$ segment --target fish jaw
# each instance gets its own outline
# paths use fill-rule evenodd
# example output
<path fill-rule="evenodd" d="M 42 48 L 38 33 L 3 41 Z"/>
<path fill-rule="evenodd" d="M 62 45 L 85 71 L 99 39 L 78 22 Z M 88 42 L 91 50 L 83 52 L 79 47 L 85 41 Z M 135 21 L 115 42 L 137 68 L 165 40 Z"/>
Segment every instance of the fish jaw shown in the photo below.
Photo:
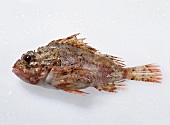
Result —
<path fill-rule="evenodd" d="M 37 75 L 33 76 L 32 75 L 30 72 L 25 71 L 21 68 L 15 65 L 11 68 L 13 68 L 12 71 L 15 75 L 25 82 L 30 84 L 37 85 L 38 84 L 40 80 L 36 78 L 35 80 L 35 76 Z"/>

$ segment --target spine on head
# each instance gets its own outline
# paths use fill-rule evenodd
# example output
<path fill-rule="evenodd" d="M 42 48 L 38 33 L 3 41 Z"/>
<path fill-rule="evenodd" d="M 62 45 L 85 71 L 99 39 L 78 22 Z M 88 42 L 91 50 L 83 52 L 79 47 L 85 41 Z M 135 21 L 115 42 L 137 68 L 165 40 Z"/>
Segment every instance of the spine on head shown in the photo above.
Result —
<path fill-rule="evenodd" d="M 161 77 L 162 75 L 158 65 L 153 64 L 149 64 L 147 65 L 139 66 L 127 68 L 125 68 L 125 78 L 130 80 L 134 80 L 141 81 L 150 82 L 161 83 L 162 78 Z"/>

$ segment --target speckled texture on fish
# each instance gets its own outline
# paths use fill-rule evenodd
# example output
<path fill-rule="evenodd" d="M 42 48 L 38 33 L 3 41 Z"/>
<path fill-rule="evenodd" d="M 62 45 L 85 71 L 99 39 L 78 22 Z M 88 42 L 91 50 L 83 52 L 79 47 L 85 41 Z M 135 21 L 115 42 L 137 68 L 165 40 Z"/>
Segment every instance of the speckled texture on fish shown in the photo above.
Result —
<path fill-rule="evenodd" d="M 43 85 L 47 84 L 50 86 L 69 92 L 79 94 L 88 94 L 79 90 L 89 87 L 94 87 L 99 90 L 103 90 L 111 92 L 116 92 L 121 89 L 125 89 L 122 87 L 126 85 L 121 82 L 127 79 L 134 80 L 160 83 L 161 77 L 160 69 L 158 65 L 150 64 L 136 67 L 126 68 L 122 61 L 117 57 L 105 54 L 102 54 L 95 49 L 89 46 L 82 41 L 86 39 L 76 39 L 79 34 L 75 34 L 66 38 L 51 41 L 47 46 L 40 47 L 35 51 L 29 51 L 25 54 L 22 55 L 21 59 L 17 60 L 13 67 L 13 72 L 20 78 L 26 82 L 37 85 Z"/>

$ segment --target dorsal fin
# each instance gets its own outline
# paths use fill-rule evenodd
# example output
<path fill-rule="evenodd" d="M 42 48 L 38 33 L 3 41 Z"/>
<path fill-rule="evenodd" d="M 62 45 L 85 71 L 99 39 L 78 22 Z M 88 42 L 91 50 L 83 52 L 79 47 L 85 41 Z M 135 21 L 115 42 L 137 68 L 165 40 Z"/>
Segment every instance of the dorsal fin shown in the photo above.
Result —
<path fill-rule="evenodd" d="M 72 35 L 66 38 L 55 40 L 54 40 L 47 45 L 49 46 L 57 44 L 64 44 L 74 46 L 78 48 L 80 48 L 84 50 L 89 52 L 94 53 L 97 51 L 96 49 L 91 47 L 92 46 L 86 45 L 88 44 L 83 42 L 83 40 L 86 38 L 77 39 L 77 35 L 81 34 L 79 33 Z"/>
<path fill-rule="evenodd" d="M 105 54 L 104 56 L 111 59 L 113 62 L 121 67 L 125 67 L 127 65 L 125 65 L 123 60 L 121 58 L 114 56 L 110 56 L 112 55 Z"/>
<path fill-rule="evenodd" d="M 54 40 L 47 45 L 48 46 L 52 47 L 56 47 L 56 46 L 61 49 L 65 49 L 69 52 L 69 48 L 68 50 L 67 47 L 70 46 L 82 49 L 86 54 L 85 55 L 88 53 L 90 53 L 92 54 L 91 57 L 93 54 L 96 55 L 95 58 L 91 58 L 92 60 L 96 60 L 94 62 L 98 65 L 110 66 L 116 64 L 116 66 L 124 67 L 125 65 L 121 59 L 117 57 L 105 54 L 102 54 L 99 52 L 94 48 L 93 48 L 82 41 L 86 38 L 77 39 L 77 37 L 80 33 L 76 34 L 70 36 L 66 38 L 55 40 Z M 66 50 L 62 50 L 64 51 Z"/>

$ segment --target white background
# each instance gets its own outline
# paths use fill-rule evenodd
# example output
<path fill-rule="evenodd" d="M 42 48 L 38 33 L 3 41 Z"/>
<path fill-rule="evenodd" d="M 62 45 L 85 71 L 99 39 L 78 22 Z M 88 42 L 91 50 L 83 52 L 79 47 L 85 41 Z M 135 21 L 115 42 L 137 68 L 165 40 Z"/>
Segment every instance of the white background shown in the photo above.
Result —
<path fill-rule="evenodd" d="M 30 0 L 0 0 L 0 124 L 3 125 L 170 125 L 170 0 L 165 0 L 98 0 Z M 118 56 L 122 58 L 126 61 L 127 66 L 134 66 L 152 63 L 158 63 L 161 67 L 163 77 L 162 84 L 158 84 L 130 81 L 126 82 L 128 90 L 117 93 L 100 92 L 90 87 L 84 91 L 90 92 L 90 95 L 84 96 L 76 95 L 57 90 L 52 90 L 36 86 L 30 85 L 22 81 L 11 72 L 13 64 L 26 51 L 36 49 L 41 46 L 48 44 L 51 40 L 66 37 L 75 33 L 81 33 L 79 38 L 83 37 L 87 38 L 86 42 L 100 51 L 100 52 Z"/>

